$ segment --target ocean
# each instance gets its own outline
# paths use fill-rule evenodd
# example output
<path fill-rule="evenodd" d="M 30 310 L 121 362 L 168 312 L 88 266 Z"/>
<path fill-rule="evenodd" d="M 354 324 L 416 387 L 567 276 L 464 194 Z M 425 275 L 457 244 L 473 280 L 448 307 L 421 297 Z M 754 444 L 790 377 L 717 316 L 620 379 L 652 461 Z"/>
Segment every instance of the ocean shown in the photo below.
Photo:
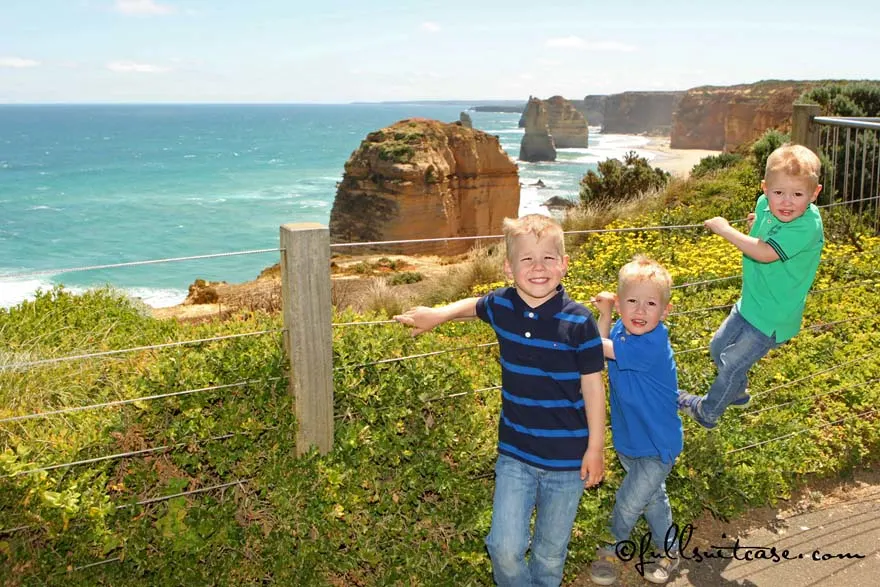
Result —
<path fill-rule="evenodd" d="M 109 284 L 158 308 L 181 303 L 195 278 L 240 282 L 250 280 L 279 259 L 276 252 L 75 272 L 62 269 L 278 247 L 279 225 L 294 222 L 328 222 L 336 187 L 344 171 L 344 163 L 368 133 L 405 118 L 424 117 L 454 122 L 469 105 L 465 101 L 459 105 L 403 104 L 292 105 L 0 105 L 0 307 L 9 307 L 34 296 L 35 291 L 61 284 L 75 291 Z M 556 163 L 519 163 L 522 190 L 520 213 L 540 211 L 542 202 L 555 195 L 577 200 L 579 179 L 599 161 L 635 150 L 649 158 L 652 154 L 641 150 L 649 140 L 643 136 L 605 135 L 591 126 L 589 148 L 559 150 Z M 523 131 L 517 127 L 519 114 L 469 111 L 474 127 L 498 136 L 505 151 L 516 160 Z M 531 186 L 540 179 L 546 188 Z"/>

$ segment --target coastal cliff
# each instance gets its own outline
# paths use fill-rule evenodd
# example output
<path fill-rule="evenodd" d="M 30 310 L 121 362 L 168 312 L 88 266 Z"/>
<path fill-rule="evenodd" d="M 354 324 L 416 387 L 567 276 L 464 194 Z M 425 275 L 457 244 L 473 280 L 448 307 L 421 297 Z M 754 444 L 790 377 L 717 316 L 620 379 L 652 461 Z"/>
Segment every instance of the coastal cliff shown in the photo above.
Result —
<path fill-rule="evenodd" d="M 584 116 L 588 125 L 601 127 L 604 123 L 605 117 L 605 106 L 608 96 L 606 95 L 586 95 L 582 101 L 572 101 L 572 103 Z"/>
<path fill-rule="evenodd" d="M 345 164 L 344 176 L 338 186 L 330 217 L 329 227 L 332 242 L 359 242 L 437 238 L 500 234 L 502 218 L 518 216 L 520 191 L 517 166 L 502 149 L 497 137 L 456 123 L 448 124 L 428 119 L 407 119 L 369 134 Z M 458 254 L 473 248 L 474 240 L 382 245 L 382 251 L 400 254 Z M 364 246 L 358 252 L 378 249 Z"/>
<path fill-rule="evenodd" d="M 732 151 L 741 145 L 754 141 L 770 128 L 789 133 L 794 103 L 799 95 L 822 82 L 780 81 L 763 81 L 756 83 L 722 87 L 704 86 L 688 90 L 679 103 L 674 115 L 670 146 L 679 149 L 706 149 Z"/>
<path fill-rule="evenodd" d="M 669 135 L 673 122 L 673 115 L 686 92 L 672 91 L 666 92 L 635 91 L 608 95 L 605 101 L 604 112 L 603 133 L 635 134 L 642 133 L 658 135 Z"/>

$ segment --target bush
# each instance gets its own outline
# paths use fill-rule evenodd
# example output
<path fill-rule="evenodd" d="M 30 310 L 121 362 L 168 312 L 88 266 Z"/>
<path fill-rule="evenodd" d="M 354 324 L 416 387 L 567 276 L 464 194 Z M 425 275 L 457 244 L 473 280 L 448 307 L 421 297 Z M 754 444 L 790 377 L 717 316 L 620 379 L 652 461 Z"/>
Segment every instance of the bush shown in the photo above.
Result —
<path fill-rule="evenodd" d="M 752 145 L 752 154 L 755 167 L 761 176 L 763 176 L 767 159 L 774 150 L 786 143 L 790 141 L 790 136 L 775 129 L 769 129 Z"/>
<path fill-rule="evenodd" d="M 401 272 L 390 277 L 386 280 L 388 284 L 392 286 L 406 284 L 411 284 L 421 282 L 425 277 L 419 272 Z"/>
<path fill-rule="evenodd" d="M 743 160 L 743 155 L 732 153 L 722 153 L 722 154 L 705 157 L 697 164 L 692 169 L 690 175 L 695 178 L 700 178 L 712 172 L 729 168 L 739 163 Z"/>
<path fill-rule="evenodd" d="M 580 197 L 582 204 L 589 204 L 595 202 L 615 202 L 628 200 L 638 196 L 643 193 L 663 187 L 670 178 L 670 174 L 658 168 L 652 168 L 646 159 L 637 155 L 633 150 L 625 155 L 623 163 L 616 159 L 608 159 L 599 163 L 597 171 L 589 170 L 580 183 Z"/>

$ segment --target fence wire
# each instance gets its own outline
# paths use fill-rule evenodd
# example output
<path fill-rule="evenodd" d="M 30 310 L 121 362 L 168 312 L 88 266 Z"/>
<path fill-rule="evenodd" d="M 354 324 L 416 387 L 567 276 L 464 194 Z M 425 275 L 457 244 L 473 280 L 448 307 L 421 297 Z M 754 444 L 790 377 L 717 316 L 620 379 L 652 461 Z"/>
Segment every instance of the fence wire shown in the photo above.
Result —
<path fill-rule="evenodd" d="M 281 328 L 260 331 L 211 337 L 207 338 L 148 345 L 123 349 L 119 349 L 51 358 L 15 363 L 0 364 L 0 371 L 9 370 L 27 369 L 32 367 L 63 362 L 88 359 L 156 349 L 160 349 L 224 340 L 284 332 Z"/>
<path fill-rule="evenodd" d="M 0 419 L 0 424 L 10 422 L 17 422 L 95 409 L 115 407 L 136 403 L 187 395 L 229 388 L 280 380 L 287 377 L 276 377 L 254 380 L 248 380 L 227 384 L 222 384 L 200 388 L 140 397 L 81 406 L 71 407 L 17 416 L 8 417 Z"/>

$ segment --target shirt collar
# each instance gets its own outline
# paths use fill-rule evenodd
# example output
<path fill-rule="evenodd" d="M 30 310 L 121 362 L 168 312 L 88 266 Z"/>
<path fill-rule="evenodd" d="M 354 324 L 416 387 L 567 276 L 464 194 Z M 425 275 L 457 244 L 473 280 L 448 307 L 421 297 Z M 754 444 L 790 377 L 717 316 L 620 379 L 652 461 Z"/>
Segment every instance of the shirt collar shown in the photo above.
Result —
<path fill-rule="evenodd" d="M 568 297 L 562 285 L 561 284 L 556 286 L 556 291 L 555 295 L 536 308 L 531 307 L 523 301 L 515 287 L 511 287 L 512 295 L 512 301 L 517 309 L 526 312 L 533 312 L 542 318 L 551 318 L 562 311 Z"/>

